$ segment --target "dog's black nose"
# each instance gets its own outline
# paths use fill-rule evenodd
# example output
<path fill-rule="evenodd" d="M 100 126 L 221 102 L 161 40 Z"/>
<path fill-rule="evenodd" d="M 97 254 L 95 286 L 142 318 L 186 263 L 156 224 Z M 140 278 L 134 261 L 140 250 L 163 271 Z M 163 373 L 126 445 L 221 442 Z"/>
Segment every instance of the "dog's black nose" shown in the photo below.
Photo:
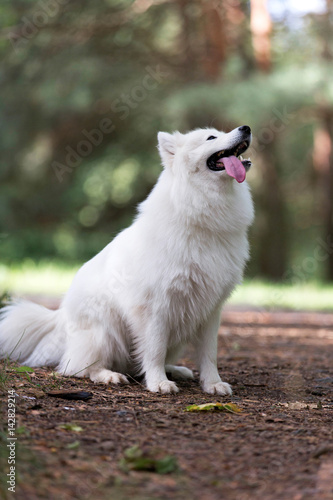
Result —
<path fill-rule="evenodd" d="M 244 126 L 240 126 L 239 129 L 238 127 L 239 131 L 249 134 L 251 134 L 251 128 L 248 126 L 246 125 L 242 125 Z"/>

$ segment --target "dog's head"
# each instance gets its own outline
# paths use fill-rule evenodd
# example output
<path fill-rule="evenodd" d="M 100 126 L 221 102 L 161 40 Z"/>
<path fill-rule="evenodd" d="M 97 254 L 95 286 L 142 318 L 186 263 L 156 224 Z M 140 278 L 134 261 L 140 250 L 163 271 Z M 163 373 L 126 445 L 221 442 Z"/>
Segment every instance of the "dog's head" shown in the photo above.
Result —
<path fill-rule="evenodd" d="M 185 172 L 196 174 L 199 176 L 211 179 L 215 182 L 219 179 L 225 180 L 233 178 L 239 183 L 245 181 L 246 173 L 251 165 L 250 159 L 243 159 L 241 155 L 247 150 L 250 145 L 252 136 L 250 127 L 245 125 L 237 128 L 228 133 L 221 132 L 215 129 L 198 129 L 186 134 L 181 134 L 178 132 L 171 134 L 163 132 L 159 132 L 158 137 L 158 145 L 161 158 L 166 169 L 171 169 L 177 175 Z"/>

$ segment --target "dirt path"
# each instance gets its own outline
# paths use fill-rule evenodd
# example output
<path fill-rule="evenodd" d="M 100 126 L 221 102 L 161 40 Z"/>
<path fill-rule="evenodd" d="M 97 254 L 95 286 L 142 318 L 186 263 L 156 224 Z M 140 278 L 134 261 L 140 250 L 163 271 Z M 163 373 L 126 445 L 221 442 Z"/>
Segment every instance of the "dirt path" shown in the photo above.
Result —
<path fill-rule="evenodd" d="M 232 384 L 235 393 L 229 398 L 215 397 L 203 394 L 198 385 L 198 373 L 195 381 L 179 383 L 181 393 L 171 396 L 161 396 L 148 393 L 138 380 L 127 386 L 115 387 L 95 386 L 87 380 L 56 378 L 51 370 L 37 369 L 34 374 L 19 374 L 10 369 L 7 373 L 7 388 L 16 390 L 16 492 L 12 498 L 28 500 L 40 499 L 185 500 L 308 500 L 328 500 L 333 498 L 333 315 L 309 313 L 265 313 L 229 309 L 225 312 L 219 340 L 219 368 L 225 380 Z M 217 401 L 236 403 L 243 411 L 239 415 L 218 411 L 193 413 L 184 411 L 188 405 Z M 94 396 L 87 401 L 65 400 L 47 396 L 45 390 L 78 389 L 91 392 Z M 3 391 L 2 470 L 8 467 L 7 391 Z M 189 352 L 183 363 L 194 369 Z M 11 497 L 4 482 L 1 495 Z"/>

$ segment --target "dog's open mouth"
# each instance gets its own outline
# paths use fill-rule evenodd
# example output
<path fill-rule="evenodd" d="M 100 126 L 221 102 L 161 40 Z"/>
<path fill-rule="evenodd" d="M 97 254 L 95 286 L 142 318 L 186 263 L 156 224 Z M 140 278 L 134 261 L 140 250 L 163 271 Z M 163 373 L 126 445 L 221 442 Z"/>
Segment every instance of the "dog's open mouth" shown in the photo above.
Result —
<path fill-rule="evenodd" d="M 245 180 L 247 170 L 251 167 L 251 159 L 243 159 L 241 155 L 248 149 L 250 142 L 245 139 L 237 144 L 232 148 L 218 151 L 210 156 L 207 161 L 207 165 L 209 169 L 215 171 L 219 171 L 226 170 L 227 174 L 236 179 L 240 183 Z"/>

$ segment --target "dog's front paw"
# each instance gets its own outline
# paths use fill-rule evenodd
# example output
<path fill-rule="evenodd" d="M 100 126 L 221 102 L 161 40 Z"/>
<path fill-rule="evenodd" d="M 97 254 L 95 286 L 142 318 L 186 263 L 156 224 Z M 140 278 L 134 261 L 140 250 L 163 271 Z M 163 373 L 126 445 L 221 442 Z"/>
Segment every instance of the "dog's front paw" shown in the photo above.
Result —
<path fill-rule="evenodd" d="M 152 392 L 158 392 L 164 394 L 177 393 L 179 390 L 177 386 L 174 382 L 167 380 L 163 380 L 162 382 L 150 384 L 147 384 L 147 389 Z"/>
<path fill-rule="evenodd" d="M 209 393 L 209 394 L 224 395 L 231 395 L 232 391 L 231 386 L 227 383 L 220 381 L 221 382 L 213 383 L 203 383 L 202 385 L 203 391 Z"/>
<path fill-rule="evenodd" d="M 126 376 L 117 372 L 114 372 L 110 370 L 105 369 L 101 369 L 90 374 L 90 379 L 95 383 L 100 383 L 109 384 L 107 383 L 119 384 L 121 383 L 128 384 L 129 382 Z"/>

